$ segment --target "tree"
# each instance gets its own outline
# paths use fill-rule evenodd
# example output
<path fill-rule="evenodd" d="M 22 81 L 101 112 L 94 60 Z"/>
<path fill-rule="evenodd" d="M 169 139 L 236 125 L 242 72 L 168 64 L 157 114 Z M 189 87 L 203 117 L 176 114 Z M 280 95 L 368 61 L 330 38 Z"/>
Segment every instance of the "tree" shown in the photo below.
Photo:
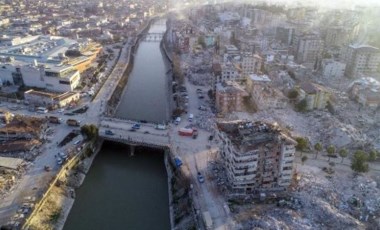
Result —
<path fill-rule="evenodd" d="M 81 131 L 82 135 L 86 136 L 86 139 L 95 141 L 97 139 L 98 135 L 98 129 L 96 125 L 92 124 L 90 125 L 84 125 L 81 127 Z"/>
<path fill-rule="evenodd" d="M 342 159 L 341 163 L 343 163 L 344 157 L 345 159 L 348 155 L 348 151 L 344 148 L 343 148 L 339 150 L 339 155 Z"/>
<path fill-rule="evenodd" d="M 366 164 L 367 158 L 367 154 L 363 151 L 359 150 L 354 153 L 351 163 L 351 169 L 355 171 L 356 172 L 368 172 L 369 170 L 369 166 L 367 162 Z"/>
<path fill-rule="evenodd" d="M 314 148 L 316 152 L 315 159 L 317 159 L 317 157 L 319 153 L 319 152 L 323 150 L 323 147 L 321 143 L 319 142 L 315 144 L 314 147 Z"/>
<path fill-rule="evenodd" d="M 296 139 L 297 143 L 296 148 L 297 150 L 302 152 L 308 147 L 308 143 L 307 139 L 301 137 L 297 137 Z"/>
<path fill-rule="evenodd" d="M 289 91 L 288 94 L 288 98 L 293 100 L 297 98 L 299 94 L 297 90 L 293 89 Z"/>
<path fill-rule="evenodd" d="M 378 156 L 378 152 L 375 150 L 371 150 L 368 157 L 368 161 L 372 161 L 371 162 L 376 160 Z"/>
<path fill-rule="evenodd" d="M 305 162 L 306 162 L 308 158 L 307 156 L 302 156 L 301 160 L 302 162 L 302 166 L 304 163 Z"/>
<path fill-rule="evenodd" d="M 330 161 L 331 157 L 335 156 L 335 153 L 336 149 L 333 145 L 329 145 L 326 150 L 328 154 L 327 157 L 328 155 L 328 161 Z"/>

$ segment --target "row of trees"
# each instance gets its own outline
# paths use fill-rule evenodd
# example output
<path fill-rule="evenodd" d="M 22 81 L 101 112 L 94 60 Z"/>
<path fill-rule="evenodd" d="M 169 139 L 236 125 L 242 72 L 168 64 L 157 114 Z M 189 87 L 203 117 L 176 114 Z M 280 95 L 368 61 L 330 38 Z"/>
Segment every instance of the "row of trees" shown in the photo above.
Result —
<path fill-rule="evenodd" d="M 368 172 L 369 168 L 368 162 L 375 161 L 379 156 L 380 158 L 380 154 L 377 150 L 372 150 L 368 153 L 362 150 L 358 150 L 354 152 L 351 162 L 351 169 L 357 172 Z M 343 163 L 344 159 L 348 156 L 349 152 L 346 148 L 340 148 L 339 150 L 333 145 L 329 145 L 326 149 L 328 159 L 329 163 L 332 157 L 337 157 L 336 153 L 342 158 L 341 163 Z M 296 138 L 297 143 L 296 149 L 302 153 L 309 149 L 309 143 L 307 139 L 300 137 Z M 319 154 L 319 153 L 323 151 L 324 149 L 322 144 L 318 142 L 314 146 L 315 156 L 316 160 Z M 301 158 L 302 164 L 308 159 L 307 156 L 302 156 Z"/>

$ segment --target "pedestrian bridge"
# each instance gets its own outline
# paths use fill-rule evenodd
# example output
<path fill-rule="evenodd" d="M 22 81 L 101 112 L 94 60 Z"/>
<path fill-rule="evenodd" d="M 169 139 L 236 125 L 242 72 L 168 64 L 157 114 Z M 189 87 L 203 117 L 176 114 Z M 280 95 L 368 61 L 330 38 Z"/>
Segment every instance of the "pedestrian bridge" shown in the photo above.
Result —
<path fill-rule="evenodd" d="M 127 144 L 133 146 L 142 146 L 156 148 L 164 149 L 168 149 L 170 146 L 168 130 L 159 130 L 155 129 L 156 124 L 148 123 L 144 123 L 140 124 L 140 129 L 136 130 L 132 130 L 132 126 L 137 122 L 135 121 L 107 117 L 103 117 L 101 120 L 99 130 L 99 136 L 104 139 L 121 143 Z M 106 130 L 110 130 L 112 133 L 112 135 L 106 134 Z"/>
<path fill-rule="evenodd" d="M 160 42 L 162 39 L 164 35 L 164 33 L 147 33 L 143 35 L 143 41 L 150 42 Z"/>

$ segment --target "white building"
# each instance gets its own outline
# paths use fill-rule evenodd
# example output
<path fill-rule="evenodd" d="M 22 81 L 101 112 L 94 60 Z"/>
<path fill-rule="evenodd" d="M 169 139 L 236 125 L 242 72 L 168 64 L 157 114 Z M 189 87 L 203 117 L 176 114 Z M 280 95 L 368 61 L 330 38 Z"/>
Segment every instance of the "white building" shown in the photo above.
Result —
<path fill-rule="evenodd" d="M 349 45 L 344 51 L 343 55 L 345 62 L 347 66 L 345 72 L 346 76 L 352 78 L 357 78 L 362 76 L 360 75 L 370 75 L 376 72 L 379 66 L 380 60 L 380 52 L 379 48 L 374 47 L 366 45 Z"/>
<path fill-rule="evenodd" d="M 346 68 L 346 64 L 332 59 L 323 59 L 322 62 L 322 69 L 323 77 L 326 78 L 340 78 L 344 76 L 345 68 Z"/>
<path fill-rule="evenodd" d="M 29 65 L 20 67 L 20 73 L 21 71 L 23 81 L 25 86 L 35 87 L 45 89 L 49 91 L 56 92 L 65 92 L 74 90 L 78 85 L 80 80 L 80 76 L 79 72 L 71 66 L 49 65 Z"/>
<path fill-rule="evenodd" d="M 222 141 L 223 145 L 220 150 L 224 163 L 227 174 L 229 188 L 232 192 L 244 194 L 248 193 L 284 191 L 290 186 L 293 173 L 293 164 L 295 153 L 295 147 L 296 142 L 281 131 L 277 125 L 258 122 L 242 121 L 238 121 L 222 122 L 218 123 L 219 132 L 218 135 Z"/>
<path fill-rule="evenodd" d="M 305 35 L 300 38 L 298 42 L 296 58 L 296 61 L 300 64 L 308 64 L 312 66 L 315 62 L 317 58 L 321 53 L 323 48 L 323 42 L 317 35 L 311 34 L 313 35 Z"/>

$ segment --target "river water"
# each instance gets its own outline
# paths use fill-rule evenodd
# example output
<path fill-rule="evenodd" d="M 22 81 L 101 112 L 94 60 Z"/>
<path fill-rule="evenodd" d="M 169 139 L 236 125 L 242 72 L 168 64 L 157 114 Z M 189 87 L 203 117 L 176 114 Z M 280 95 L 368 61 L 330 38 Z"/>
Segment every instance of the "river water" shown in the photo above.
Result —
<path fill-rule="evenodd" d="M 141 41 L 134 59 L 135 58 L 134 65 L 129 77 L 127 85 L 123 93 L 120 103 L 116 112 L 116 116 L 133 120 L 144 120 L 156 123 L 163 123 L 167 121 L 169 117 L 168 87 L 166 74 L 167 70 L 165 61 L 161 52 L 159 42 L 155 41 Z M 163 33 L 166 29 L 165 20 L 160 20 L 152 25 L 148 33 Z"/>
<path fill-rule="evenodd" d="M 165 230 L 170 228 L 167 175 L 164 163 L 164 153 L 159 150 L 137 147 L 134 156 L 130 157 L 130 151 L 129 146 L 109 142 L 105 142 L 102 147 L 89 171 L 83 184 L 76 192 L 76 199 L 63 230 L 94 230 L 115 229 L 138 230 Z M 124 91 L 117 112 L 117 116 L 128 119 L 145 120 L 160 123 L 167 120 L 168 112 L 166 66 L 158 42 L 141 41 L 135 56 L 135 62 Z M 166 27 L 163 21 L 158 21 L 151 26 L 149 33 L 164 32 Z"/>

